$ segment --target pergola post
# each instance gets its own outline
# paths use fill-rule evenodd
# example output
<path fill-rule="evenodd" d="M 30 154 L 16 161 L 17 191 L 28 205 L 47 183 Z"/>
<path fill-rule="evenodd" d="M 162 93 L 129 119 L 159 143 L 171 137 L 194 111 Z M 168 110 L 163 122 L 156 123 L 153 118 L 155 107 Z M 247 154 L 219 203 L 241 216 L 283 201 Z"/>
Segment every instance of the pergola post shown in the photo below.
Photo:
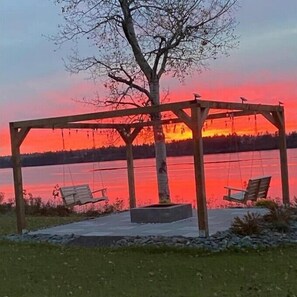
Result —
<path fill-rule="evenodd" d="M 283 203 L 286 207 L 290 205 L 289 182 L 288 170 L 287 153 L 286 142 L 285 121 L 284 108 L 281 106 L 279 106 L 278 110 L 270 112 L 263 112 L 262 110 L 261 114 L 271 123 L 278 129 L 279 141 L 280 166 L 281 172 L 282 193 L 282 197 Z"/>
<path fill-rule="evenodd" d="M 205 118 L 202 112 L 207 110 L 205 108 L 197 107 L 192 107 L 191 111 L 193 140 L 194 152 L 193 151 L 194 159 L 195 185 L 196 190 L 197 208 L 198 221 L 199 235 L 201 237 L 209 237 L 208 218 L 206 199 L 205 174 L 204 169 L 203 148 L 202 131 L 203 123 Z"/>
<path fill-rule="evenodd" d="M 127 168 L 128 176 L 129 198 L 129 203 L 130 209 L 135 208 L 136 206 L 135 184 L 134 171 L 133 148 L 132 144 L 134 140 L 140 131 L 141 131 L 142 127 L 138 127 L 134 128 L 133 132 L 130 132 L 131 128 L 129 126 L 127 127 L 118 127 L 117 130 L 124 141 L 126 145 L 126 152 Z"/>
<path fill-rule="evenodd" d="M 287 155 L 286 141 L 285 124 L 284 113 L 283 111 L 281 112 L 277 112 L 278 117 L 278 121 L 279 139 L 279 143 L 280 163 L 281 173 L 282 191 L 282 195 L 283 203 L 286 207 L 290 205 L 289 188 L 288 168 Z"/>
<path fill-rule="evenodd" d="M 26 225 L 25 218 L 25 211 L 23 193 L 23 189 L 22 174 L 21 165 L 20 146 L 22 142 L 26 136 L 29 131 L 29 128 L 24 129 L 19 131 L 16 127 L 15 129 L 11 123 L 10 125 L 11 148 L 12 158 L 13 176 L 14 180 L 14 184 L 15 200 L 16 207 L 17 229 L 17 233 L 22 233 L 23 229 L 25 229 Z"/>
<path fill-rule="evenodd" d="M 135 184 L 134 171 L 134 164 L 132 146 L 132 142 L 128 142 L 127 144 L 126 142 L 126 151 L 127 165 L 128 177 L 129 197 L 129 203 L 130 209 L 135 208 L 136 206 Z"/>

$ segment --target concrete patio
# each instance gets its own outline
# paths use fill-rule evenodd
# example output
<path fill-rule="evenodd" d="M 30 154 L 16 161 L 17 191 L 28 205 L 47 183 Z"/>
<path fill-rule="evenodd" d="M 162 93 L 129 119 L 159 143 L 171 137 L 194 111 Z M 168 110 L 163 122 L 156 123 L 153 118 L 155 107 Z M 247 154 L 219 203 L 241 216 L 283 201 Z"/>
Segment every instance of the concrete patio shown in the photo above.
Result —
<path fill-rule="evenodd" d="M 196 237 L 198 236 L 198 226 L 196 209 L 193 212 L 193 217 L 178 221 L 169 223 L 143 224 L 131 223 L 130 218 L 130 212 L 128 211 L 113 214 L 72 223 L 30 232 L 30 234 L 39 234 L 60 235 L 60 236 L 72 234 L 76 236 L 87 237 L 100 237 L 109 238 L 131 236 L 173 236 Z M 224 209 L 212 209 L 208 210 L 208 218 L 210 235 L 220 231 L 228 230 L 235 216 L 243 217 L 248 212 L 253 212 L 262 214 L 267 210 L 258 208 L 228 208 Z"/>

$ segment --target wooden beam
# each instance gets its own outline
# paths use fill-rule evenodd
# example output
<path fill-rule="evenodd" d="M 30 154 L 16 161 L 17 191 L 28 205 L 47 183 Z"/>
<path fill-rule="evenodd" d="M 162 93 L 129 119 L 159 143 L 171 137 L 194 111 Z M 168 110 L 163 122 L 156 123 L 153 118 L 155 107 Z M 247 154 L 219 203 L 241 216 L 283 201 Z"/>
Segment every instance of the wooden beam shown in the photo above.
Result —
<path fill-rule="evenodd" d="M 203 120 L 205 116 L 204 112 L 205 110 L 201 108 L 193 107 L 191 110 L 192 128 L 193 126 L 192 132 L 193 136 L 194 150 L 193 154 L 194 156 L 195 185 L 196 190 L 197 208 L 198 222 L 199 232 L 199 236 L 204 237 L 209 237 L 208 219 L 206 199 L 205 175 L 204 171 L 203 148 L 202 134 Z"/>
<path fill-rule="evenodd" d="M 240 103 L 229 102 L 219 101 L 198 100 L 197 103 L 201 108 L 222 109 L 231 110 L 252 111 L 277 111 L 281 110 L 282 107 L 278 105 L 270 105 L 260 104 Z"/>
<path fill-rule="evenodd" d="M 153 125 L 153 121 L 144 121 L 146 122 L 124 123 L 74 123 L 70 122 L 68 123 L 51 125 L 51 124 L 36 125 L 35 124 L 34 129 L 112 129 L 125 128 L 148 127 Z M 161 120 L 162 125 L 172 124 L 184 122 L 182 120 L 178 118 L 173 118 L 175 119 L 169 119 Z"/>
<path fill-rule="evenodd" d="M 137 122 L 126 124 L 128 123 L 80 123 L 74 122 L 65 123 L 61 124 L 61 123 L 53 125 L 51 124 L 34 125 L 34 129 L 117 129 L 121 127 L 128 128 L 144 127 L 148 127 L 153 126 L 153 121 L 146 121 L 142 122 Z M 233 117 L 236 117 L 253 115 L 256 113 L 261 114 L 265 112 L 245 111 L 234 111 L 230 112 L 227 111 L 222 113 L 208 114 L 206 120 L 220 119 L 224 118 L 228 118 L 232 114 Z M 189 128 L 190 122 L 189 124 L 188 119 L 178 117 L 176 118 L 161 120 L 162 125 L 185 123 Z M 189 115 L 185 113 L 187 116 Z"/>
<path fill-rule="evenodd" d="M 100 129 L 115 129 L 123 127 L 126 128 L 130 127 L 130 125 L 129 124 L 113 123 L 68 123 L 66 124 L 58 124 L 53 127 L 51 126 L 44 125 L 39 127 L 35 127 L 35 128 L 58 129 L 95 129 L 93 130 Z"/>
<path fill-rule="evenodd" d="M 220 119 L 225 118 L 229 118 L 231 115 L 233 118 L 243 116 L 248 116 L 253 115 L 256 113 L 253 111 L 225 111 L 227 112 L 218 113 L 208 114 L 206 120 Z"/>
<path fill-rule="evenodd" d="M 14 127 L 10 126 L 11 149 L 12 155 L 12 161 L 13 173 L 14 183 L 15 201 L 16 207 L 17 229 L 17 233 L 22 233 L 26 226 L 25 217 L 25 213 L 23 193 L 23 187 L 22 174 L 21 165 L 20 146 L 25 137 L 29 131 L 29 129 L 25 129 L 20 131 Z"/>
<path fill-rule="evenodd" d="M 245 104 L 237 103 L 226 102 L 212 101 L 193 100 L 189 101 L 185 101 L 138 108 L 125 109 L 121 110 L 99 112 L 93 113 L 73 115 L 59 117 L 55 117 L 32 120 L 14 122 L 10 123 L 16 128 L 20 128 L 29 127 L 33 128 L 38 127 L 55 127 L 55 125 L 65 125 L 68 123 L 81 122 L 86 121 L 120 117 L 143 114 L 150 114 L 158 112 L 162 112 L 178 110 L 190 108 L 194 106 L 202 108 L 219 109 L 239 110 L 246 111 L 266 111 L 270 112 L 275 111 L 281 111 L 282 107 L 278 105 Z"/>
<path fill-rule="evenodd" d="M 150 127 L 154 125 L 153 121 L 145 121 L 147 122 L 143 122 L 133 123 L 129 124 L 131 128 L 134 127 L 134 128 L 139 127 Z M 170 119 L 160 120 L 160 121 L 162 125 L 167 125 L 171 124 L 182 123 L 183 121 L 181 119 L 177 118 L 172 118 L 174 119 Z"/>
<path fill-rule="evenodd" d="M 58 124 L 64 125 L 70 122 L 74 123 L 75 122 L 80 122 L 92 120 L 97 120 L 110 118 L 114 118 L 128 116 L 144 114 L 149 114 L 157 112 L 164 112 L 169 111 L 173 108 L 190 108 L 194 102 L 190 101 L 185 101 L 183 102 L 172 103 L 166 104 L 137 108 L 125 109 L 121 110 L 107 111 L 93 113 L 73 115 L 59 117 L 55 117 L 39 119 L 23 121 L 14 122 L 12 123 L 14 127 L 19 128 L 26 127 L 30 127 L 34 128 L 36 126 L 41 127 L 45 126 L 48 127 L 52 127 Z"/>

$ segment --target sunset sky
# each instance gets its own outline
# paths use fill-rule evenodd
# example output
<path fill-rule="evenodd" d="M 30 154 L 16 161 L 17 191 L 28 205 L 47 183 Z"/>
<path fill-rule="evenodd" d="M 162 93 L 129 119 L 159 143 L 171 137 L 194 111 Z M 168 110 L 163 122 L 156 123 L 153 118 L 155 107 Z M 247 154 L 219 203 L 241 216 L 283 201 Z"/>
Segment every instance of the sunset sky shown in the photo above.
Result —
<path fill-rule="evenodd" d="M 14 121 L 89 112 L 95 111 L 92 106 L 86 106 L 74 101 L 83 97 L 92 97 L 95 91 L 101 92 L 102 88 L 99 83 L 95 86 L 92 81 L 86 80 L 86 75 L 71 75 L 65 71 L 63 60 L 70 52 L 67 46 L 57 51 L 52 41 L 44 37 L 57 33 L 57 26 L 61 22 L 60 9 L 48 0 L 0 0 L 0 143 L 0 155 L 10 155 L 10 147 L 8 123 Z M 176 81 L 167 79 L 163 81 L 162 88 L 169 88 L 171 101 L 193 99 L 193 93 L 198 93 L 202 95 L 202 99 L 219 100 L 239 102 L 239 96 L 247 97 L 250 103 L 276 104 L 280 101 L 284 102 L 286 121 L 286 128 L 288 132 L 297 130 L 297 0 L 244 0 L 236 14 L 238 22 L 237 33 L 240 37 L 240 46 L 231 52 L 229 57 L 223 57 L 211 63 L 209 69 L 200 74 L 187 78 L 183 85 Z M 22 147 L 22 152 L 30 152 L 61 149 L 61 131 L 55 131 L 39 131 L 31 136 Z M 252 126 L 246 118 L 237 124 L 240 127 Z M 214 123 L 213 131 L 225 127 L 224 122 Z M 264 131 L 274 132 L 276 130 L 270 125 L 259 127 Z M 68 148 L 74 148 L 69 139 Z M 175 132 L 177 138 L 182 137 L 180 133 Z M 170 130 L 170 137 L 173 138 L 175 134 Z M 92 141 L 88 140 L 88 146 L 92 147 Z"/>

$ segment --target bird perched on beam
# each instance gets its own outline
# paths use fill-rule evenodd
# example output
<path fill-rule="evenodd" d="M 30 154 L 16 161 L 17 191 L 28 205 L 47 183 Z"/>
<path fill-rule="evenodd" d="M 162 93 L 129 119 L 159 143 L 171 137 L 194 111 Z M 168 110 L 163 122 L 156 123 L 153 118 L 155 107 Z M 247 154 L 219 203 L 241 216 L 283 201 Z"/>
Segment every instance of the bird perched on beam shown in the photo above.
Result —
<path fill-rule="evenodd" d="M 197 93 L 193 93 L 195 101 L 196 99 L 197 101 L 200 97 L 201 99 L 201 95 Z"/>
<path fill-rule="evenodd" d="M 243 97 L 240 97 L 240 98 L 243 104 L 244 103 L 248 101 L 246 98 Z"/>

